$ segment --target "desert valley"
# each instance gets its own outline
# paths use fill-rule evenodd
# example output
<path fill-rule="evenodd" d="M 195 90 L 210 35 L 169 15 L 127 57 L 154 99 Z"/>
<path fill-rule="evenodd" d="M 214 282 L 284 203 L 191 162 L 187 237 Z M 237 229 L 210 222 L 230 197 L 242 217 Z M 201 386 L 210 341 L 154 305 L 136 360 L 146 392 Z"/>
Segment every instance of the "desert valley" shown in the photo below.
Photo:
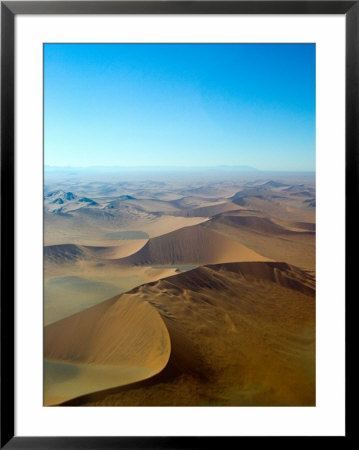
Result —
<path fill-rule="evenodd" d="M 98 171 L 45 171 L 44 198 L 44 405 L 107 406 L 315 406 L 315 222 L 316 198 L 314 173 L 276 173 L 219 168 L 218 169 Z"/>

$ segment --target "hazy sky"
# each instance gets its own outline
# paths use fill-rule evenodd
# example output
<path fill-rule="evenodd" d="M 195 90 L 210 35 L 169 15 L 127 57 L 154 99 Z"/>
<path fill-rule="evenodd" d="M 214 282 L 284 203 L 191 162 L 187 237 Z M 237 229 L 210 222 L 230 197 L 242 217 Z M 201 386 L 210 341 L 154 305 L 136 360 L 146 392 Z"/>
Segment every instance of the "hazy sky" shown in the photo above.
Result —
<path fill-rule="evenodd" d="M 45 164 L 53 166 L 193 166 L 248 165 L 264 170 L 315 170 L 315 44 L 44 44 Z"/>

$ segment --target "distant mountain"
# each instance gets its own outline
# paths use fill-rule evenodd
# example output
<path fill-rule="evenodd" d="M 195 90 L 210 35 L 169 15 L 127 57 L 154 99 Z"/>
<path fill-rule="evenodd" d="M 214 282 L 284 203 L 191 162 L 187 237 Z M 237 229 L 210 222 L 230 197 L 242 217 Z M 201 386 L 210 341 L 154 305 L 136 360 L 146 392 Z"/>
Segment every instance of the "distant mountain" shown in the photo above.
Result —
<path fill-rule="evenodd" d="M 136 198 L 130 195 L 122 195 L 117 198 L 120 200 L 135 200 Z"/>
<path fill-rule="evenodd" d="M 52 191 L 46 194 L 45 197 L 46 198 L 54 198 L 58 196 L 63 194 L 65 192 L 61 190 L 55 190 L 57 191 Z"/>
<path fill-rule="evenodd" d="M 254 197 L 263 199 L 266 198 L 270 198 L 272 195 L 271 191 L 262 186 L 254 186 L 256 187 L 247 188 L 234 194 L 230 199 L 231 200 L 235 203 L 239 205 L 244 205 L 246 204 L 241 201 L 248 197 Z"/>
<path fill-rule="evenodd" d="M 80 204 L 82 207 L 95 206 L 99 206 L 99 203 L 90 198 L 86 197 L 80 197 L 72 192 L 66 192 L 62 190 L 56 190 L 49 193 L 45 195 L 45 202 L 47 202 L 49 206 L 49 210 L 53 213 L 58 214 L 63 214 L 69 212 L 69 208 L 73 209 L 74 205 Z M 63 205 L 58 208 L 54 208 L 49 205 Z"/>
<path fill-rule="evenodd" d="M 282 187 L 288 187 L 288 184 L 285 184 L 271 180 L 261 185 L 261 187 L 279 188 Z"/>
<path fill-rule="evenodd" d="M 49 193 L 44 197 L 47 198 L 56 198 L 64 200 L 73 200 L 77 198 L 77 196 L 71 192 L 66 192 L 62 190 L 57 190 Z"/>
<path fill-rule="evenodd" d="M 50 203 L 57 204 L 63 204 L 64 202 L 62 198 L 56 198 Z"/>
<path fill-rule="evenodd" d="M 88 204 L 89 205 L 94 206 L 98 206 L 99 204 L 95 201 L 89 198 L 85 197 L 78 199 L 78 202 L 84 202 Z"/>
<path fill-rule="evenodd" d="M 66 192 L 65 196 L 66 200 L 73 200 L 77 197 L 71 192 Z"/>

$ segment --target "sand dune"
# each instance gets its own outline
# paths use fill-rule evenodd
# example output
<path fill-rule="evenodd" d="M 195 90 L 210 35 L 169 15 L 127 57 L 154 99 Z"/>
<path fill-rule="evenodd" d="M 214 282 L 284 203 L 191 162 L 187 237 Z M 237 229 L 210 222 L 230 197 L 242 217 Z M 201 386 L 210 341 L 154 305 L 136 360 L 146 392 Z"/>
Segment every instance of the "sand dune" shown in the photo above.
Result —
<path fill-rule="evenodd" d="M 244 196 L 232 200 L 234 203 L 246 208 L 246 209 L 255 211 L 263 215 L 267 215 L 273 218 L 289 221 L 308 222 L 315 222 L 315 211 L 311 208 L 303 208 L 303 203 L 301 199 L 280 198 L 276 198 L 273 196 Z"/>
<path fill-rule="evenodd" d="M 271 180 L 269 181 L 264 183 L 260 185 L 263 188 L 285 188 L 289 185 L 279 182 L 277 182 L 272 180 Z"/>
<path fill-rule="evenodd" d="M 87 394 L 96 391 L 107 389 L 124 385 L 148 378 L 155 374 L 151 368 L 140 366 L 118 365 L 112 366 L 108 365 L 78 364 L 63 362 L 57 362 L 44 360 L 44 393 L 45 405 L 55 405 L 66 401 L 75 397 Z"/>
<path fill-rule="evenodd" d="M 108 260 L 121 258 L 133 254 L 143 247 L 146 243 L 148 239 L 134 239 L 132 240 L 118 240 L 116 246 L 89 246 L 70 244 L 65 244 L 46 246 L 44 248 L 44 259 L 45 261 L 58 264 L 71 263 L 82 260 L 82 261 L 91 260 Z"/>
<path fill-rule="evenodd" d="M 209 220 L 205 217 L 183 217 L 179 216 L 165 215 L 157 218 L 153 221 L 149 222 L 142 226 L 142 230 L 148 233 L 151 238 L 155 237 L 186 227 L 199 224 Z"/>
<path fill-rule="evenodd" d="M 195 264 L 193 265 L 240 261 L 263 261 L 269 259 L 264 257 L 243 245 L 217 233 L 201 225 L 195 225 L 197 226 L 185 227 L 170 233 L 154 238 L 150 239 L 142 249 L 130 256 L 119 260 L 121 264 L 137 265 L 184 264 Z"/>
<path fill-rule="evenodd" d="M 235 227 L 241 229 L 243 228 L 250 229 L 250 231 L 274 235 L 291 235 L 298 232 L 307 232 L 308 234 L 312 234 L 315 232 L 306 230 L 306 231 L 301 230 L 297 231 L 284 226 L 278 222 L 273 221 L 269 218 L 265 218 L 257 216 L 237 216 L 227 215 L 225 216 L 221 216 L 214 219 L 227 225 Z"/>
<path fill-rule="evenodd" d="M 116 174 L 100 183 L 90 179 L 54 179 L 51 186 L 45 186 L 44 213 L 45 232 L 44 331 L 45 382 L 44 389 L 45 404 L 130 406 L 288 405 L 315 405 L 315 279 L 310 275 L 315 273 L 315 183 L 313 176 L 282 176 L 270 179 L 258 175 L 244 176 L 222 173 L 214 179 L 213 174 L 168 174 L 160 181 L 157 172 L 145 178 L 141 172 L 131 181 L 126 174 Z"/>
<path fill-rule="evenodd" d="M 178 208 L 184 210 L 189 209 L 193 209 L 200 206 L 211 206 L 214 202 L 206 200 L 200 197 L 194 196 L 181 196 L 181 197 L 177 199 L 172 201 L 172 204 Z"/>
<path fill-rule="evenodd" d="M 310 275 L 285 263 L 258 262 L 221 264 L 207 266 L 141 286 L 117 298 L 64 320 L 45 329 L 45 356 L 74 360 L 112 363 L 123 358 L 132 363 L 136 339 L 125 342 L 117 340 L 117 332 L 124 338 L 122 316 L 111 313 L 111 309 L 121 310 L 122 300 L 138 309 L 142 303 L 159 313 L 168 330 L 171 348 L 168 364 L 158 374 L 146 380 L 80 397 L 66 403 L 70 405 L 284 405 L 315 405 L 315 281 Z M 139 355 L 158 370 L 165 358 L 145 345 L 152 358 L 140 350 Z M 131 333 L 143 335 L 143 326 L 159 326 L 161 322 L 145 319 L 142 314 L 138 328 L 131 328 Z M 131 351 L 117 350 L 114 343 L 123 347 L 128 346 Z M 72 345 L 76 334 L 80 343 Z M 99 323 L 93 331 L 95 316 Z M 62 341 L 55 337 L 62 334 Z"/>
<path fill-rule="evenodd" d="M 154 212 L 156 213 L 158 212 L 170 214 L 178 210 L 178 208 L 170 201 L 159 200 L 149 199 L 137 199 L 133 200 L 130 200 L 125 203 L 132 205 L 137 208 L 150 213 Z"/>
<path fill-rule="evenodd" d="M 286 222 L 271 218 L 271 219 L 258 216 L 240 216 L 235 213 L 220 215 L 202 225 L 228 238 L 241 243 L 256 252 L 272 260 L 284 260 L 289 263 L 307 270 L 315 270 L 315 231 L 310 230 L 313 224 L 302 225 L 295 222 Z M 288 224 L 292 228 L 288 229 Z"/>
<path fill-rule="evenodd" d="M 316 225 L 315 223 L 307 222 L 300 222 L 284 221 L 276 219 L 271 219 L 272 221 L 273 222 L 293 231 L 298 231 L 296 232 L 304 231 L 308 231 L 315 232 L 316 230 Z"/>
<path fill-rule="evenodd" d="M 139 367 L 140 374 L 144 373 L 143 368 L 147 369 L 145 373 L 149 376 L 159 372 L 167 363 L 170 352 L 170 342 L 167 329 L 157 311 L 146 302 L 124 294 L 101 303 L 93 307 L 49 325 L 44 330 L 44 360 L 95 366 L 108 366 L 111 371 L 115 365 L 131 369 Z M 83 389 L 84 379 L 79 377 L 68 394 L 74 396 L 79 395 Z M 138 379 L 138 371 L 132 370 L 132 379 L 126 375 L 125 383 Z M 119 372 L 116 385 L 122 385 L 123 381 Z M 111 383 L 101 388 L 108 387 L 115 382 L 111 378 Z M 89 372 L 89 368 L 83 367 L 85 371 Z"/>
<path fill-rule="evenodd" d="M 233 188 L 226 186 L 221 183 L 218 184 L 216 183 L 203 184 L 202 182 L 200 186 L 194 186 L 190 188 L 186 188 L 181 191 L 182 194 L 188 197 L 192 197 L 194 196 L 213 201 L 218 200 L 224 197 L 229 197 L 233 192 Z"/>
<path fill-rule="evenodd" d="M 122 294 L 93 307 L 47 326 L 44 333 L 44 355 L 47 360 L 68 361 L 77 363 L 100 364 L 113 365 L 117 363 L 150 367 L 155 371 L 160 369 L 167 361 L 169 353 L 169 344 L 167 331 L 158 313 L 151 307 L 147 303 L 126 294 Z"/>
<path fill-rule="evenodd" d="M 303 185 L 296 185 L 288 186 L 284 191 L 289 193 L 291 195 L 298 196 L 302 196 L 306 197 L 307 196 L 311 196 L 315 195 L 315 188 L 313 187 L 302 184 Z"/>
<path fill-rule="evenodd" d="M 109 260 L 121 258 L 132 254 L 136 252 L 144 246 L 149 239 L 130 239 L 128 240 L 116 240 L 116 245 L 110 246 L 85 246 L 88 253 L 95 258 L 97 258 Z"/>
<path fill-rule="evenodd" d="M 165 215 L 156 215 L 133 209 L 118 212 L 110 216 L 110 221 L 100 215 L 94 217 L 77 214 L 72 216 L 45 213 L 45 245 L 57 245 L 70 243 L 80 245 L 90 246 L 92 245 L 101 246 L 118 244 L 125 245 L 125 243 L 110 237 L 113 233 L 129 230 L 140 230 L 146 233 L 151 237 L 155 237 L 175 230 L 185 226 L 189 226 L 204 222 L 208 218 L 204 217 L 189 217 Z"/>
<path fill-rule="evenodd" d="M 224 212 L 242 209 L 244 208 L 239 205 L 235 204 L 231 202 L 223 202 L 212 205 L 204 206 L 191 209 L 186 209 L 182 211 L 174 213 L 172 214 L 180 215 L 186 217 L 211 217 L 217 214 L 219 214 Z"/>
<path fill-rule="evenodd" d="M 114 264 L 109 260 L 104 263 L 98 263 L 91 261 L 79 261 L 75 264 L 45 264 L 46 274 L 44 282 L 44 323 L 47 325 L 104 301 L 109 298 L 130 290 L 139 285 L 157 280 L 178 273 L 177 267 L 162 267 L 154 268 L 145 266 L 139 267 L 125 267 Z"/>
<path fill-rule="evenodd" d="M 56 263 L 75 262 L 81 259 L 83 260 L 88 258 L 85 249 L 81 246 L 73 244 L 63 244 L 61 245 L 53 245 L 44 247 L 44 260 L 47 261 Z"/>

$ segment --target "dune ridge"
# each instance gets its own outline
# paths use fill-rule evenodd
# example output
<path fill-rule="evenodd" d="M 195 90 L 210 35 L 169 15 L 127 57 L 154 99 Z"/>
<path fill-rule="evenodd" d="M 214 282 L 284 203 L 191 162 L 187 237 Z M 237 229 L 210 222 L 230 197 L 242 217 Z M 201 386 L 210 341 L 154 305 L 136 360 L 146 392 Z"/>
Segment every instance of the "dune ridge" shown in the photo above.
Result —
<path fill-rule="evenodd" d="M 45 327 L 44 334 L 44 355 L 45 359 L 57 361 L 70 361 L 76 363 L 114 365 L 118 363 L 150 367 L 155 371 L 160 370 L 167 362 L 170 351 L 170 343 L 168 333 L 159 314 L 147 302 L 143 302 L 139 299 L 129 298 L 126 294 L 122 294 Z M 61 340 L 57 337 L 61 336 Z"/>
<path fill-rule="evenodd" d="M 306 270 L 315 270 L 315 227 L 312 223 L 287 221 L 263 217 L 254 212 L 250 216 L 248 210 L 244 215 L 231 212 L 232 213 L 216 216 L 202 225 L 216 232 L 241 243 L 247 247 L 273 261 L 285 261 L 294 266 L 300 267 Z"/>
<path fill-rule="evenodd" d="M 267 261 L 268 259 L 247 247 L 239 242 L 236 242 L 200 224 L 183 228 L 151 239 L 137 252 L 127 257 L 120 259 L 119 262 L 123 264 L 136 265 L 169 264 L 192 264 L 199 265 L 215 263 L 242 261 Z"/>
<path fill-rule="evenodd" d="M 127 352 L 115 349 L 116 345 L 125 347 L 115 335 L 121 331 L 117 321 L 122 320 L 117 313 L 133 304 L 137 308 L 145 305 L 159 315 L 168 333 L 166 358 L 157 354 L 156 364 L 152 364 L 153 348 L 149 357 L 141 356 L 157 370 L 157 374 L 145 380 L 75 398 L 61 404 L 68 405 L 207 405 L 211 404 L 228 405 L 311 405 L 315 403 L 315 280 L 310 274 L 288 264 L 273 262 L 241 262 L 203 266 L 193 270 L 139 286 L 128 292 L 45 328 L 45 358 L 107 363 L 128 361 L 134 363 L 130 356 L 136 352 L 135 339 L 127 343 Z M 75 334 L 80 335 L 80 344 L 72 345 Z M 150 320 L 140 322 L 150 327 Z M 55 338 L 62 332 L 62 341 Z M 146 345 L 143 351 L 150 351 Z M 89 341 L 91 350 L 87 349 Z"/>

